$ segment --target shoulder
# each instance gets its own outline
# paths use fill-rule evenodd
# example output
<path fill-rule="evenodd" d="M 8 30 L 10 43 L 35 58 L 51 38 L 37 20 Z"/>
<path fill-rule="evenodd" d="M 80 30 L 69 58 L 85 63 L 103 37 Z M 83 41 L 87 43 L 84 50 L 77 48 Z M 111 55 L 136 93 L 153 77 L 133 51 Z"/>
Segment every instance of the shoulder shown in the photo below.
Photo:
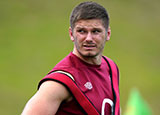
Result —
<path fill-rule="evenodd" d="M 56 113 L 61 103 L 61 102 L 66 100 L 67 102 L 67 99 L 71 98 L 70 94 L 69 93 L 65 87 L 59 83 L 57 82 L 51 81 L 47 81 L 45 82 L 41 85 L 39 89 L 33 97 L 29 100 L 24 109 L 22 115 L 38 115 L 42 114 L 40 115 L 48 114 L 46 115 L 54 114 Z"/>
<path fill-rule="evenodd" d="M 65 71 L 71 74 L 74 74 L 76 72 L 73 72 L 79 68 L 79 62 L 77 58 L 71 53 L 63 59 L 57 64 L 56 65 L 48 74 L 52 73 L 53 72 L 58 70 Z"/>
<path fill-rule="evenodd" d="M 57 68 L 62 67 L 60 68 L 65 67 L 63 68 L 68 67 L 74 66 L 73 65 L 73 61 L 74 59 L 71 52 L 69 55 L 68 55 L 64 58 L 58 63 L 56 65 L 54 68 Z"/>
<path fill-rule="evenodd" d="M 41 85 L 38 91 L 38 93 L 41 95 L 43 95 L 43 97 L 46 97 L 51 100 L 57 100 L 61 101 L 66 100 L 70 97 L 70 94 L 66 87 L 60 83 L 55 81 L 46 81 L 42 84 Z"/>
<path fill-rule="evenodd" d="M 109 58 L 105 56 L 103 56 L 104 59 L 107 63 L 110 69 L 110 73 L 112 73 L 114 77 L 118 80 L 118 85 L 119 83 L 119 69 L 117 65 L 114 61 Z"/>
<path fill-rule="evenodd" d="M 105 61 L 109 64 L 114 65 L 118 68 L 118 67 L 115 61 L 114 61 L 110 58 L 106 56 L 102 56 Z"/>

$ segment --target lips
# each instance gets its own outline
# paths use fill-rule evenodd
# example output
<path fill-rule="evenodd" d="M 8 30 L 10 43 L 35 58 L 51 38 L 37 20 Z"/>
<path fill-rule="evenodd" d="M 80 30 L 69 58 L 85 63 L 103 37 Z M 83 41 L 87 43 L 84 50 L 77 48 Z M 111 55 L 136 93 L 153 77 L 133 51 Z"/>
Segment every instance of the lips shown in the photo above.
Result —
<path fill-rule="evenodd" d="M 94 44 L 85 44 L 82 46 L 86 49 L 92 49 L 96 47 L 96 45 Z"/>
<path fill-rule="evenodd" d="M 82 45 L 85 47 L 95 47 L 95 45 Z"/>

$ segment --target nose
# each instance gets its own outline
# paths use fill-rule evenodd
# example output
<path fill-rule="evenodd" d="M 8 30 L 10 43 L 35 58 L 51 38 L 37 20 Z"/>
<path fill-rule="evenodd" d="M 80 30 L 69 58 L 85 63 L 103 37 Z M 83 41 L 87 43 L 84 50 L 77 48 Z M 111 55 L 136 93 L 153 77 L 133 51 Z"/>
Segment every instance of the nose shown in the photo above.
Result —
<path fill-rule="evenodd" d="M 86 41 L 88 42 L 92 42 L 93 38 L 92 34 L 90 33 L 92 32 L 88 32 L 87 36 L 86 37 Z"/>

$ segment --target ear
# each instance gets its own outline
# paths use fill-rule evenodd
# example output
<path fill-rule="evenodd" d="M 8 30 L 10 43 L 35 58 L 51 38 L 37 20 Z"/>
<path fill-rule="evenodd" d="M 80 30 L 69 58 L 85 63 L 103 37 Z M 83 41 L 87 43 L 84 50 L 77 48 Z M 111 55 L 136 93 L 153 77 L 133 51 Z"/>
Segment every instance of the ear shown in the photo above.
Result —
<path fill-rule="evenodd" d="M 72 41 L 73 43 L 74 41 L 73 32 L 71 27 L 69 27 L 69 32 L 70 38 Z"/>
<path fill-rule="evenodd" d="M 107 41 L 110 40 L 111 32 L 110 26 L 109 28 L 108 26 L 107 37 L 106 41 L 107 39 Z"/>

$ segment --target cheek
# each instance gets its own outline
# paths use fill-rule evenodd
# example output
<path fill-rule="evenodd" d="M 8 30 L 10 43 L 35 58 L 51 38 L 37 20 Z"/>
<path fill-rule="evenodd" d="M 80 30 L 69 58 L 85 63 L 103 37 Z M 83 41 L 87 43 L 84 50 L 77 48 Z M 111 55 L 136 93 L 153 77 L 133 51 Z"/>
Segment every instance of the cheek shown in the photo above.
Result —
<path fill-rule="evenodd" d="M 97 44 L 101 45 L 99 46 L 104 46 L 106 42 L 106 38 L 103 36 L 99 36 L 96 42 L 97 42 Z"/>
<path fill-rule="evenodd" d="M 105 41 L 105 37 L 101 35 L 97 35 L 96 38 L 97 38 L 96 41 L 100 43 Z"/>
<path fill-rule="evenodd" d="M 77 42 L 79 43 L 83 42 L 84 38 L 85 39 L 84 35 L 77 34 L 75 37 Z"/>

